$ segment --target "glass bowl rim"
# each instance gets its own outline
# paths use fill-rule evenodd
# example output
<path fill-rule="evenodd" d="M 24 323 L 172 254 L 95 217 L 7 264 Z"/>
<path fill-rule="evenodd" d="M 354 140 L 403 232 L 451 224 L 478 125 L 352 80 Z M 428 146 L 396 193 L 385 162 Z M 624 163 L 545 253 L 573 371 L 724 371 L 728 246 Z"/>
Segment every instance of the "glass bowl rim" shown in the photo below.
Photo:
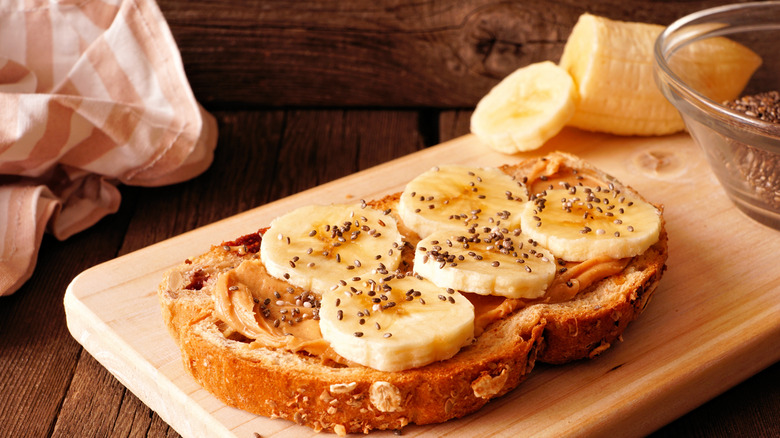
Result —
<path fill-rule="evenodd" d="M 656 75 L 658 79 L 664 82 L 698 110 L 714 118 L 723 123 L 742 126 L 757 135 L 780 141 L 780 125 L 744 115 L 721 104 L 716 102 L 690 87 L 676 74 L 671 70 L 665 56 L 666 50 L 664 50 L 665 43 L 677 32 L 689 25 L 711 16 L 769 7 L 780 9 L 780 1 L 760 1 L 725 5 L 704 9 L 684 16 L 676 20 L 664 29 L 656 39 L 653 50 Z M 688 37 L 681 45 L 689 44 Z M 776 26 L 780 30 L 780 21 Z"/>

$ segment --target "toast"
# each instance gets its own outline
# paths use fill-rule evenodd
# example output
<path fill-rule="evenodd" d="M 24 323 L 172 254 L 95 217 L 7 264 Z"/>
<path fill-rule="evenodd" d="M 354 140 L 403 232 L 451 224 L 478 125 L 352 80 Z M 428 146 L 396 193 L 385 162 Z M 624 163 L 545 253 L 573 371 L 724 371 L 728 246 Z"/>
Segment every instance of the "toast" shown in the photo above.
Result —
<path fill-rule="evenodd" d="M 381 371 L 344 360 L 331 360 L 308 352 L 263 346 L 236 331 L 217 316 L 213 297 L 220 274 L 235 268 L 246 260 L 258 260 L 265 229 L 212 247 L 207 253 L 189 259 L 167 271 L 158 289 L 163 319 L 181 351 L 184 366 L 200 385 L 228 405 L 270 418 L 283 418 L 319 431 L 331 431 L 340 435 L 375 430 L 399 430 L 408 424 L 438 423 L 467 415 L 518 386 L 530 373 L 536 362 L 559 364 L 599 355 L 617 341 L 628 325 L 640 315 L 650 300 L 666 268 L 667 238 L 662 219 L 658 240 L 642 253 L 624 261 L 619 272 L 597 279 L 579 290 L 573 298 L 564 300 L 531 300 L 484 327 L 474 340 L 448 359 L 401 371 Z M 528 160 L 500 169 L 516 178 L 544 179 L 563 170 L 591 172 L 609 185 L 639 197 L 630 187 L 622 185 L 612 177 L 569 154 L 555 153 L 546 157 Z M 311 296 L 307 291 L 292 286 L 261 271 L 259 275 L 267 275 L 266 287 L 285 291 L 296 298 Z M 390 211 L 394 217 L 400 195 L 395 194 L 366 204 L 370 207 Z M 411 258 L 406 254 L 403 268 L 413 269 Z"/>

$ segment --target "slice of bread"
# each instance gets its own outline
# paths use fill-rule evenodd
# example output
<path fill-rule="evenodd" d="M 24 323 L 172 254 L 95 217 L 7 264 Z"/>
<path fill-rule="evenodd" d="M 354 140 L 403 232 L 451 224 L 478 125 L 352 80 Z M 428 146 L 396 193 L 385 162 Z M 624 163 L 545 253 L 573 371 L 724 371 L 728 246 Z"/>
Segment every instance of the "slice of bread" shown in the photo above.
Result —
<path fill-rule="evenodd" d="M 234 331 L 215 316 L 212 292 L 219 274 L 238 266 L 243 260 L 257 258 L 263 230 L 211 248 L 209 252 L 187 260 L 166 273 L 158 290 L 164 321 L 181 350 L 184 366 L 202 386 L 228 405 L 264 416 L 284 418 L 317 430 L 328 430 L 340 434 L 383 429 L 398 430 L 411 423 L 424 424 L 443 422 L 478 410 L 490 400 L 514 389 L 531 371 L 536 361 L 557 364 L 598 355 L 619 339 L 629 323 L 645 309 L 663 274 L 667 257 L 667 236 L 662 228 L 659 241 L 642 254 L 631 259 L 622 272 L 591 284 L 570 300 L 554 304 L 541 303 L 529 305 L 489 325 L 472 343 L 450 359 L 399 372 L 384 372 L 357 365 L 344 366 L 306 354 L 262 347 Z M 553 174 L 561 168 L 592 172 L 604 181 L 626 191 L 634 191 L 574 156 L 557 153 L 502 168 L 505 172 L 520 177 L 531 174 Z M 399 195 L 392 195 L 369 204 L 381 209 L 395 208 Z"/>

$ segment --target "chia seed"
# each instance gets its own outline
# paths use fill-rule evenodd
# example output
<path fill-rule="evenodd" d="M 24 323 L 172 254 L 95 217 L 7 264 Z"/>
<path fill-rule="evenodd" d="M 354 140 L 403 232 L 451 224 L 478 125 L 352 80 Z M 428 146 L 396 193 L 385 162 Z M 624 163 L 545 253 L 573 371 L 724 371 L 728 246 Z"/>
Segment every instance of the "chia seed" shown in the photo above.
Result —
<path fill-rule="evenodd" d="M 739 172 L 760 199 L 774 209 L 780 209 L 780 156 L 744 143 L 732 142 L 732 148 L 734 152 L 734 161 Z M 724 106 L 753 118 L 766 122 L 780 125 L 780 91 L 770 91 L 753 95 L 744 96 L 732 101 L 723 102 Z"/>

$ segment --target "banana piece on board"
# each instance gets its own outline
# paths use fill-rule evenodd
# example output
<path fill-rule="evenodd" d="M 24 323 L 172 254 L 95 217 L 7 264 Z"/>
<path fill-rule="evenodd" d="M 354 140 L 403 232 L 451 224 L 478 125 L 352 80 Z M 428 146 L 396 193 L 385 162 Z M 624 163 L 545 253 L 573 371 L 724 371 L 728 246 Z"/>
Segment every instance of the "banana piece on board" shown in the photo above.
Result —
<path fill-rule="evenodd" d="M 446 291 L 416 276 L 396 274 L 384 277 L 372 276 L 351 279 L 345 284 L 322 295 L 319 317 L 322 335 L 336 352 L 347 359 L 381 371 L 398 371 L 421 366 L 452 357 L 464 346 L 470 343 L 474 335 L 474 308 L 470 301 L 457 291 Z"/>
<path fill-rule="evenodd" d="M 562 259 L 568 261 L 584 261 L 592 258 L 605 257 L 616 259 L 635 256 L 643 252 L 658 240 L 661 227 L 661 212 L 654 206 L 630 194 L 612 188 L 573 186 L 569 189 L 555 189 L 546 191 L 533 201 L 528 203 L 521 214 L 523 232 Z"/>
<path fill-rule="evenodd" d="M 577 97 L 576 87 L 568 73 L 549 60 L 520 68 L 503 79 L 478 102 L 471 118 L 471 132 L 493 149 L 507 154 L 537 149 L 562 129 L 574 114 Z"/>
<path fill-rule="evenodd" d="M 574 79 L 580 98 L 574 115 L 568 124 L 581 129 L 623 135 L 664 135 L 684 130 L 684 123 L 678 112 L 656 86 L 653 75 L 654 43 L 665 26 L 644 23 L 617 21 L 586 13 L 580 16 L 568 39 L 559 63 Z M 719 103 L 737 96 L 760 63 L 760 58 L 747 48 L 725 38 L 713 38 L 690 45 L 672 58 L 674 72 L 690 81 L 692 87 Z M 695 52 L 707 54 L 702 56 Z"/>
<path fill-rule="evenodd" d="M 653 45 L 656 38 L 665 29 L 662 25 L 616 21 L 586 13 L 580 16 L 567 41 L 559 65 L 570 73 L 576 84 L 580 97 L 576 112 L 568 124 L 581 129 L 624 135 L 660 135 L 673 133 L 684 129 L 684 124 L 678 112 L 664 97 L 655 85 L 653 74 Z"/>
<path fill-rule="evenodd" d="M 390 271 L 397 269 L 401 259 L 401 251 L 389 251 L 404 242 L 393 217 L 375 209 L 356 205 L 313 205 L 301 207 L 273 220 L 261 244 L 261 259 L 270 275 L 283 279 L 296 286 L 321 294 L 330 289 L 346 278 L 362 275 L 378 268 Z"/>

